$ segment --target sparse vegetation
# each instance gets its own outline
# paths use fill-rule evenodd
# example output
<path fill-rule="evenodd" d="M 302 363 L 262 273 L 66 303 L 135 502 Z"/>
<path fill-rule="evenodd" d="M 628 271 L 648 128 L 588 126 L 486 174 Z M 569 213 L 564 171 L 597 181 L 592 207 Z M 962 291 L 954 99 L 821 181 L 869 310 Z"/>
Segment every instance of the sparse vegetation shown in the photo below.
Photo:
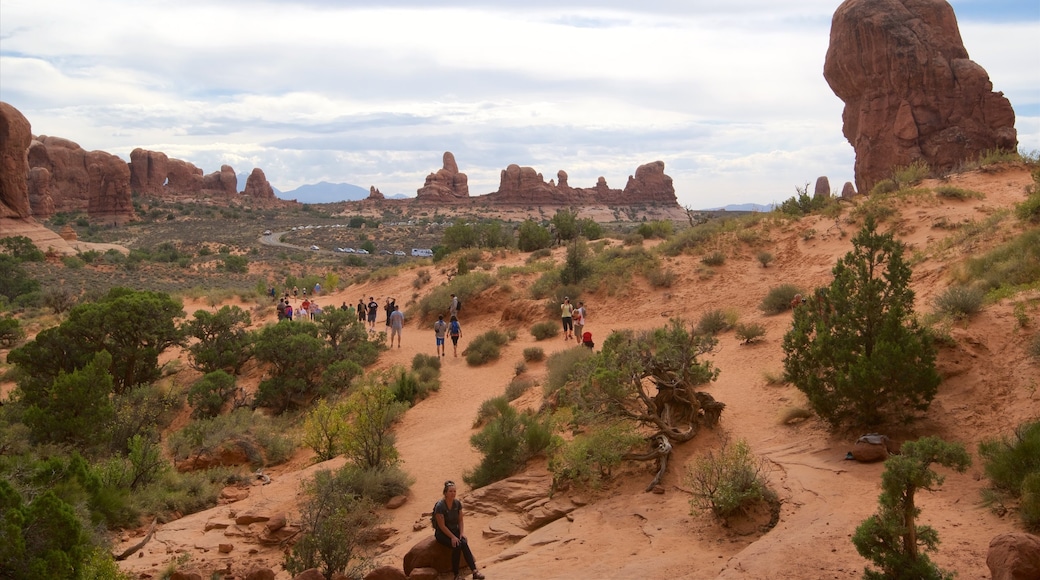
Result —
<path fill-rule="evenodd" d="M 765 336 L 765 328 L 763 325 L 756 323 L 740 323 L 735 328 L 735 335 L 744 344 L 749 344 L 761 339 Z"/>
<path fill-rule="evenodd" d="M 686 473 L 685 484 L 693 490 L 692 509 L 708 509 L 717 517 L 724 520 L 738 514 L 747 513 L 750 508 L 763 501 L 775 501 L 775 493 L 769 489 L 766 479 L 767 467 L 763 460 L 754 456 L 747 442 L 742 439 L 732 443 L 726 442 L 718 450 L 710 450 L 696 460 Z"/>
<path fill-rule="evenodd" d="M 714 309 L 704 313 L 699 320 L 696 329 L 696 334 L 716 335 L 728 330 L 730 326 L 725 313 L 720 309 Z"/>
<path fill-rule="evenodd" d="M 767 314 L 773 315 L 782 313 L 790 309 L 795 296 L 804 293 L 797 286 L 790 284 L 783 284 L 773 288 L 772 287 L 760 305 L 760 309 Z"/>
<path fill-rule="evenodd" d="M 982 289 L 972 286 L 951 286 L 935 298 L 935 308 L 937 312 L 951 316 L 958 319 L 968 318 L 980 311 L 985 294 Z"/>
<path fill-rule="evenodd" d="M 993 499 L 999 500 L 1018 499 L 1019 514 L 1026 528 L 1035 533 L 1040 531 L 1040 419 L 1019 425 L 1011 436 L 986 440 L 979 444 L 979 454 L 983 461 L 986 474 L 993 488 Z"/>
<path fill-rule="evenodd" d="M 756 254 L 756 259 L 759 261 L 763 268 L 767 267 L 775 259 L 772 253 L 763 250 Z"/>
<path fill-rule="evenodd" d="M 509 337 L 503 332 L 496 330 L 490 330 L 474 338 L 464 350 L 462 353 L 465 357 L 468 364 L 472 366 L 477 366 L 485 364 L 498 359 L 501 355 L 501 347 L 505 345 L 509 342 Z"/>
<path fill-rule="evenodd" d="M 523 357 L 525 361 L 530 363 L 535 362 L 539 362 L 545 359 L 545 354 L 543 349 L 539 347 L 529 347 L 524 349 L 523 353 Z"/>
<path fill-rule="evenodd" d="M 969 199 L 983 199 L 986 197 L 982 193 L 953 186 L 944 185 L 936 188 L 936 195 L 941 198 L 963 201 Z"/>
<path fill-rule="evenodd" d="M 537 340 L 544 340 L 555 337 L 560 333 L 561 329 L 560 324 L 549 321 L 542 321 L 533 325 L 531 329 L 531 333 L 535 338 Z"/>

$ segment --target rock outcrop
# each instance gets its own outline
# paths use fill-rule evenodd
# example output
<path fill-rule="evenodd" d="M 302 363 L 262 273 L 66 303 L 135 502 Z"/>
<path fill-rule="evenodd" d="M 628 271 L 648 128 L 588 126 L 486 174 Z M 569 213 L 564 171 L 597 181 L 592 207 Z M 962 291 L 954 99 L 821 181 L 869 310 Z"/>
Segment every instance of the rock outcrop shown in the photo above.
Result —
<path fill-rule="evenodd" d="M 119 157 L 103 151 L 86 151 L 76 143 L 64 138 L 42 135 L 31 142 L 28 148 L 29 175 L 24 177 L 31 188 L 28 199 L 38 202 L 33 208 L 33 213 L 41 217 L 47 217 L 55 212 L 85 212 L 92 221 L 114 224 L 124 223 L 136 218 L 131 201 L 130 174 L 128 165 Z"/>
<path fill-rule="evenodd" d="M 374 186 L 370 186 L 370 192 L 367 198 L 369 200 L 373 200 L 377 201 L 385 199 L 385 196 Z"/>
<path fill-rule="evenodd" d="M 449 201 L 469 198 L 468 178 L 466 174 L 459 172 L 454 156 L 451 152 L 444 152 L 443 157 L 443 164 L 440 170 L 427 176 L 423 187 L 417 190 L 417 199 L 424 201 Z"/>
<path fill-rule="evenodd" d="M 986 563 L 992 575 L 992 580 L 1023 580 L 1040 578 L 1040 537 L 1027 533 L 1014 532 L 997 535 L 990 542 Z"/>
<path fill-rule="evenodd" d="M 132 191 L 145 196 L 158 197 L 164 193 L 164 189 L 169 171 L 169 159 L 165 153 L 145 150 L 137 147 L 130 153 L 131 184 Z"/>
<path fill-rule="evenodd" d="M 279 201 L 275 196 L 273 188 L 268 181 L 263 171 L 259 168 L 254 168 L 247 179 L 243 194 L 256 202 L 260 202 L 261 205 L 268 204 Z"/>
<path fill-rule="evenodd" d="M 29 167 L 27 151 L 32 139 L 30 122 L 17 109 L 5 102 L 0 102 L 0 218 L 29 218 L 32 214 L 29 198 L 27 178 Z"/>
<path fill-rule="evenodd" d="M 557 183 L 544 181 L 543 176 L 532 168 L 512 164 L 502 171 L 499 189 L 495 192 L 480 197 L 496 204 L 505 205 L 581 205 L 585 204 L 626 205 L 641 204 L 678 206 L 672 179 L 664 173 L 664 162 L 656 161 L 638 167 L 634 175 L 630 176 L 624 190 L 610 188 L 604 177 L 599 177 L 595 186 L 588 188 L 575 188 L 570 186 L 567 173 L 561 169 L 557 175 Z"/>
<path fill-rule="evenodd" d="M 834 13 L 823 75 L 844 106 L 842 131 L 856 152 L 855 176 L 857 191 L 868 193 L 877 182 L 892 176 L 893 169 L 924 160 L 934 172 L 946 172 L 990 149 L 1017 150 L 1014 110 L 1001 92 L 994 92 L 986 70 L 968 58 L 952 7 L 944 0 L 845 0 Z"/>
<path fill-rule="evenodd" d="M 191 163 L 177 159 L 171 159 L 164 153 L 137 148 L 132 151 L 130 157 L 131 185 L 132 191 L 145 196 L 171 198 L 179 197 L 196 198 L 200 197 L 233 198 L 238 194 L 237 184 L 238 178 L 233 168 L 228 165 L 222 165 L 219 171 L 204 175 L 203 170 Z"/>

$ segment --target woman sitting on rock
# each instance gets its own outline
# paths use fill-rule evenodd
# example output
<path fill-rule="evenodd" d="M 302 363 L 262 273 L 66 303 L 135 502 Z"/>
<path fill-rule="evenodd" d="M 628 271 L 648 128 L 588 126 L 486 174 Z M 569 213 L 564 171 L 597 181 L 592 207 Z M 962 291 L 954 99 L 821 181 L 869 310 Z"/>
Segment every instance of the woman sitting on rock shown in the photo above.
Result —
<path fill-rule="evenodd" d="M 455 580 L 459 580 L 460 556 L 464 556 L 469 567 L 473 572 L 472 579 L 477 580 L 482 580 L 486 577 L 478 571 L 474 557 L 468 545 L 467 539 L 464 533 L 464 521 L 461 502 L 456 499 L 457 490 L 454 481 L 446 481 L 443 490 L 444 498 L 435 504 L 433 516 L 435 535 L 435 539 L 442 545 L 452 548 L 451 564 Z"/>

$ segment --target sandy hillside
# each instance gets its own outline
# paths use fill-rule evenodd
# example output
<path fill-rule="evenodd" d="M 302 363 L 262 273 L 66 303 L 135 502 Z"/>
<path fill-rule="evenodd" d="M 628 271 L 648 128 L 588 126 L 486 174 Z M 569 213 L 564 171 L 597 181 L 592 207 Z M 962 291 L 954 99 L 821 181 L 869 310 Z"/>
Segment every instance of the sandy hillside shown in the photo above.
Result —
<path fill-rule="evenodd" d="M 727 405 L 720 427 L 678 447 L 659 495 L 642 491 L 653 475 L 646 465 L 632 464 L 599 492 L 568 491 L 564 494 L 584 506 L 519 541 L 490 540 L 483 532 L 495 524 L 491 515 L 469 513 L 466 528 L 479 563 L 491 579 L 552 578 L 859 578 L 865 564 L 849 540 L 857 524 L 875 511 L 882 466 L 843 460 L 858 433 L 833 433 L 815 417 L 792 427 L 778 424 L 778 415 L 785 407 L 803 404 L 803 395 L 790 385 L 768 385 L 764 375 L 782 370 L 781 340 L 791 315 L 763 316 L 757 307 L 770 288 L 785 282 L 811 288 L 827 284 L 835 261 L 849 251 L 857 226 L 817 217 L 783 225 L 760 224 L 763 242 L 754 248 L 736 242 L 722 246 L 731 252 L 724 265 L 707 274 L 697 255 L 663 259 L 680 278 L 670 289 L 656 290 L 637 277 L 622 296 L 586 295 L 590 329 L 599 342 L 613 329 L 658 327 L 675 315 L 695 323 L 708 308 L 735 308 L 744 322 L 759 322 L 768 329 L 764 341 L 744 346 L 728 331 L 712 358 L 722 375 L 705 390 Z M 1040 415 L 1039 366 L 1027 356 L 1024 345 L 1040 323 L 1040 297 L 1035 293 L 988 306 L 969 322 L 951 329 L 958 345 L 941 349 L 938 366 L 945 379 L 926 419 L 906 429 L 887 431 L 897 441 L 933 434 L 964 443 L 974 455 L 978 441 L 1001 434 L 1026 419 Z M 471 491 L 462 484 L 462 475 L 480 460 L 468 442 L 480 402 L 504 392 L 524 348 L 537 344 L 549 354 L 575 345 L 559 338 L 536 343 L 524 324 L 497 363 L 475 369 L 449 353 L 442 368 L 442 389 L 410 410 L 396 430 L 403 468 L 416 479 L 405 506 L 385 512 L 394 534 L 385 541 L 375 561 L 400 567 L 403 555 L 417 541 L 431 533 L 424 516 L 439 497 L 444 479 L 459 481 L 463 503 Z M 285 578 L 279 549 L 259 546 L 205 527 L 207 522 L 252 511 L 293 513 L 300 482 L 316 469 L 339 467 L 341 459 L 313 467 L 305 450 L 288 465 L 271 468 L 272 484 L 252 487 L 248 498 L 164 524 L 142 551 L 123 563 L 124 569 L 153 577 L 179 557 L 204 574 L 228 568 L 239 575 L 256 565 L 269 565 Z M 975 172 L 951 177 L 953 185 L 986 193 L 984 200 L 909 200 L 880 229 L 895 231 L 921 259 L 913 261 L 917 312 L 931 311 L 930 300 L 949 285 L 949 273 L 958 261 L 1006 238 L 999 232 L 969 243 L 950 243 L 963 231 L 951 225 L 978 223 L 1022 200 L 1030 175 L 1020 167 L 985 173 Z M 725 528 L 703 511 L 692 514 L 682 475 L 689 460 L 724 436 L 744 439 L 771 465 L 770 481 L 783 502 L 778 525 L 766 533 Z M 996 534 L 1017 529 L 1013 516 L 998 517 L 980 504 L 979 493 L 986 483 L 978 461 L 964 474 L 949 473 L 940 492 L 917 494 L 922 522 L 935 527 L 942 542 L 934 561 L 964 578 L 989 578 L 984 559 L 989 541 Z M 321 304 L 356 303 L 358 298 L 394 296 L 408 304 L 417 291 L 412 287 L 415 271 L 406 270 L 397 277 L 332 293 Z M 490 328 L 501 328 L 500 314 L 512 297 L 501 291 L 463 305 L 463 343 Z M 385 353 L 378 366 L 408 365 L 416 352 L 434 354 L 433 330 L 408 320 L 402 348 Z M 1025 331 L 1017 329 L 1012 307 L 1024 301 L 1033 324 Z M 754 256 L 761 248 L 771 251 L 777 259 L 764 269 Z M 495 261 L 496 265 L 523 263 L 525 255 L 515 254 Z M 139 540 L 138 532 L 124 535 L 116 553 Z M 528 375 L 541 381 L 545 364 L 529 364 Z M 530 474 L 545 473 L 544 460 L 529 464 Z M 217 543 L 237 544 L 230 554 L 218 553 Z M 536 405 L 537 388 L 519 402 Z M 513 287 L 520 292 L 531 280 L 514 280 Z M 1015 228 L 1010 218 L 1001 227 Z"/>

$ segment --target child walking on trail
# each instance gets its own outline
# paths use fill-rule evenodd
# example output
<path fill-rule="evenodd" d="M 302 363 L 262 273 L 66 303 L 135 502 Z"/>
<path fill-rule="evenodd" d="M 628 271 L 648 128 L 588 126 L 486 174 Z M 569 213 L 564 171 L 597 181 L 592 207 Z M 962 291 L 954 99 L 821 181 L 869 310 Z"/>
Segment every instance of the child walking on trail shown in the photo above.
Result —
<path fill-rule="evenodd" d="M 453 343 L 454 356 L 458 358 L 458 341 L 461 335 L 461 327 L 456 316 L 452 316 L 449 325 L 449 335 Z"/>

